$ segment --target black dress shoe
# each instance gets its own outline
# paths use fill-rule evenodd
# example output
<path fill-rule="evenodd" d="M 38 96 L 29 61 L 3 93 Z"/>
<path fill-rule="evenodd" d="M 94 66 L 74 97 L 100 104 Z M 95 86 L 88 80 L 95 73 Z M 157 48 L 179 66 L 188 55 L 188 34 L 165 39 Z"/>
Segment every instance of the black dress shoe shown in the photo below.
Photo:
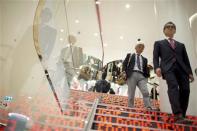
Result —
<path fill-rule="evenodd" d="M 174 123 L 181 124 L 192 125 L 193 122 L 184 118 L 183 119 L 179 119 Z"/>
<path fill-rule="evenodd" d="M 192 121 L 188 120 L 184 117 L 183 118 L 182 114 L 177 114 L 179 115 L 175 115 L 174 120 L 175 123 L 180 124 L 192 124 Z"/>
<path fill-rule="evenodd" d="M 182 124 L 183 124 L 185 120 L 183 119 L 185 118 L 177 118 L 179 119 L 175 119 L 175 123 Z"/>
<path fill-rule="evenodd" d="M 180 122 L 185 119 L 184 118 L 182 115 L 183 114 L 175 114 L 174 117 L 174 122 L 177 122 L 175 123 Z"/>

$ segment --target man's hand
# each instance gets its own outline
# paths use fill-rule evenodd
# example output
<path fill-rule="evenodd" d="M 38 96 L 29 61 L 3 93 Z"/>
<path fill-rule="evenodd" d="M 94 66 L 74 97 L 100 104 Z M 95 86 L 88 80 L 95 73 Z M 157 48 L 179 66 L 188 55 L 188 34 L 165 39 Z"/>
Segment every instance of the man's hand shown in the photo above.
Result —
<path fill-rule="evenodd" d="M 157 76 L 160 77 L 162 76 L 161 72 L 161 68 L 157 68 L 156 71 Z"/>
<path fill-rule="evenodd" d="M 189 78 L 190 82 L 193 82 L 194 80 L 194 78 L 192 74 L 189 74 Z"/>

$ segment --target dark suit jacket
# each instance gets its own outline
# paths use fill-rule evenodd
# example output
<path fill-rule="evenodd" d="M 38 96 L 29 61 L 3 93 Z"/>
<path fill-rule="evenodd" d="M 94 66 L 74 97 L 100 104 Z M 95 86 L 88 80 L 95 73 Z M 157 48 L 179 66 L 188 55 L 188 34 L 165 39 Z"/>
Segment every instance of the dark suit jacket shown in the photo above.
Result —
<path fill-rule="evenodd" d="M 130 53 L 128 54 L 127 55 L 123 63 L 123 69 L 126 73 L 127 78 L 128 78 L 132 75 L 134 66 L 135 66 L 135 54 L 136 53 L 132 54 L 130 62 L 129 61 L 129 58 L 131 54 Z M 149 70 L 147 66 L 148 61 L 147 58 L 146 58 L 142 56 L 143 66 L 143 74 L 146 78 L 150 76 L 150 74 Z M 128 65 L 128 61 L 129 63 Z"/>
<path fill-rule="evenodd" d="M 184 44 L 181 43 L 177 41 L 175 41 L 175 49 L 172 48 L 169 43 L 168 40 L 164 39 L 165 40 L 157 41 L 156 41 L 154 45 L 153 58 L 154 68 L 155 70 L 160 67 L 161 69 L 162 74 L 164 74 L 169 71 L 172 66 L 174 62 L 174 59 L 176 59 L 176 61 L 182 68 L 185 73 L 189 75 L 190 74 L 192 74 L 192 71 L 188 57 Z"/>

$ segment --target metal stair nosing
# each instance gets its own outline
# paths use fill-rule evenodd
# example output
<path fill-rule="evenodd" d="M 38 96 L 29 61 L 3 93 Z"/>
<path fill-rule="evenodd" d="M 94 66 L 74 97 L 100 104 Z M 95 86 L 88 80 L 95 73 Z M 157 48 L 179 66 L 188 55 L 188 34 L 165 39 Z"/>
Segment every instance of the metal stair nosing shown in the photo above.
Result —
<path fill-rule="evenodd" d="M 83 131 L 90 131 L 93 123 L 96 112 L 97 106 L 100 100 L 101 100 L 101 95 L 99 98 L 95 99 L 95 101 L 93 105 L 92 109 L 88 115 L 87 119 L 85 121 L 85 125 Z"/>

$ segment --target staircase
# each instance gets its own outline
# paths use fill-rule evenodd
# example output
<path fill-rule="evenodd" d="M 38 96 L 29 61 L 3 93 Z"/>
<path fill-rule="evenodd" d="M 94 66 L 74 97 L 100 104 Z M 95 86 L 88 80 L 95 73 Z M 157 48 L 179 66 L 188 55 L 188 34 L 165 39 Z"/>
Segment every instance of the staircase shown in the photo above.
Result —
<path fill-rule="evenodd" d="M 148 110 L 144 109 L 142 99 L 135 99 L 135 108 L 129 108 L 127 105 L 127 97 L 123 96 L 114 95 L 99 93 L 79 91 L 75 90 L 71 90 L 70 96 L 67 101 L 60 101 L 61 109 L 57 105 L 57 101 L 53 100 L 46 100 L 47 96 L 38 94 L 38 97 L 34 100 L 26 101 L 22 98 L 15 102 L 10 105 L 10 110 L 0 109 L 1 116 L 0 117 L 0 122 L 6 123 L 13 128 L 17 129 L 17 123 L 14 128 L 12 123 L 10 123 L 5 116 L 7 116 L 9 112 L 14 112 L 22 114 L 28 116 L 33 121 L 28 121 L 28 125 L 25 130 L 34 131 L 88 131 L 92 130 L 107 131 L 159 131 L 163 130 L 190 131 L 197 131 L 197 117 L 193 116 L 187 116 L 189 123 L 185 124 L 179 124 L 174 122 L 174 119 L 172 114 L 156 111 Z M 156 107 L 160 107 L 158 101 L 156 103 Z M 1 126 L 0 130 L 3 130 Z M 45 101 L 42 100 L 45 98 Z"/>
<path fill-rule="evenodd" d="M 150 110 L 146 110 L 143 106 L 142 99 L 137 99 L 135 100 L 135 104 L 137 108 L 131 108 L 127 107 L 127 97 L 110 95 L 103 94 L 96 108 L 94 119 L 91 129 L 97 130 L 116 131 L 134 131 L 132 130 L 139 131 L 153 131 L 157 130 L 158 131 L 164 130 L 191 131 L 197 131 L 197 117 L 193 116 L 187 116 L 188 123 L 184 124 L 179 124 L 174 122 L 174 117 L 172 114 L 168 114 L 168 113 Z M 157 101 L 156 105 L 157 109 L 159 106 L 158 102 Z"/>
<path fill-rule="evenodd" d="M 105 104 L 98 104 L 96 111 L 95 116 L 93 123 L 92 129 L 101 130 L 105 130 L 109 131 L 116 130 L 124 131 L 133 130 L 141 130 L 145 131 L 156 130 L 175 130 L 180 131 L 193 130 L 191 131 L 197 130 L 197 123 L 196 118 L 191 116 L 187 116 L 188 121 L 192 121 L 191 122 L 190 124 L 178 124 L 174 123 L 173 118 L 174 117 L 170 114 L 164 113 L 156 111 L 149 111 L 144 109 L 138 108 L 131 108 L 120 106 L 111 105 Z"/>

